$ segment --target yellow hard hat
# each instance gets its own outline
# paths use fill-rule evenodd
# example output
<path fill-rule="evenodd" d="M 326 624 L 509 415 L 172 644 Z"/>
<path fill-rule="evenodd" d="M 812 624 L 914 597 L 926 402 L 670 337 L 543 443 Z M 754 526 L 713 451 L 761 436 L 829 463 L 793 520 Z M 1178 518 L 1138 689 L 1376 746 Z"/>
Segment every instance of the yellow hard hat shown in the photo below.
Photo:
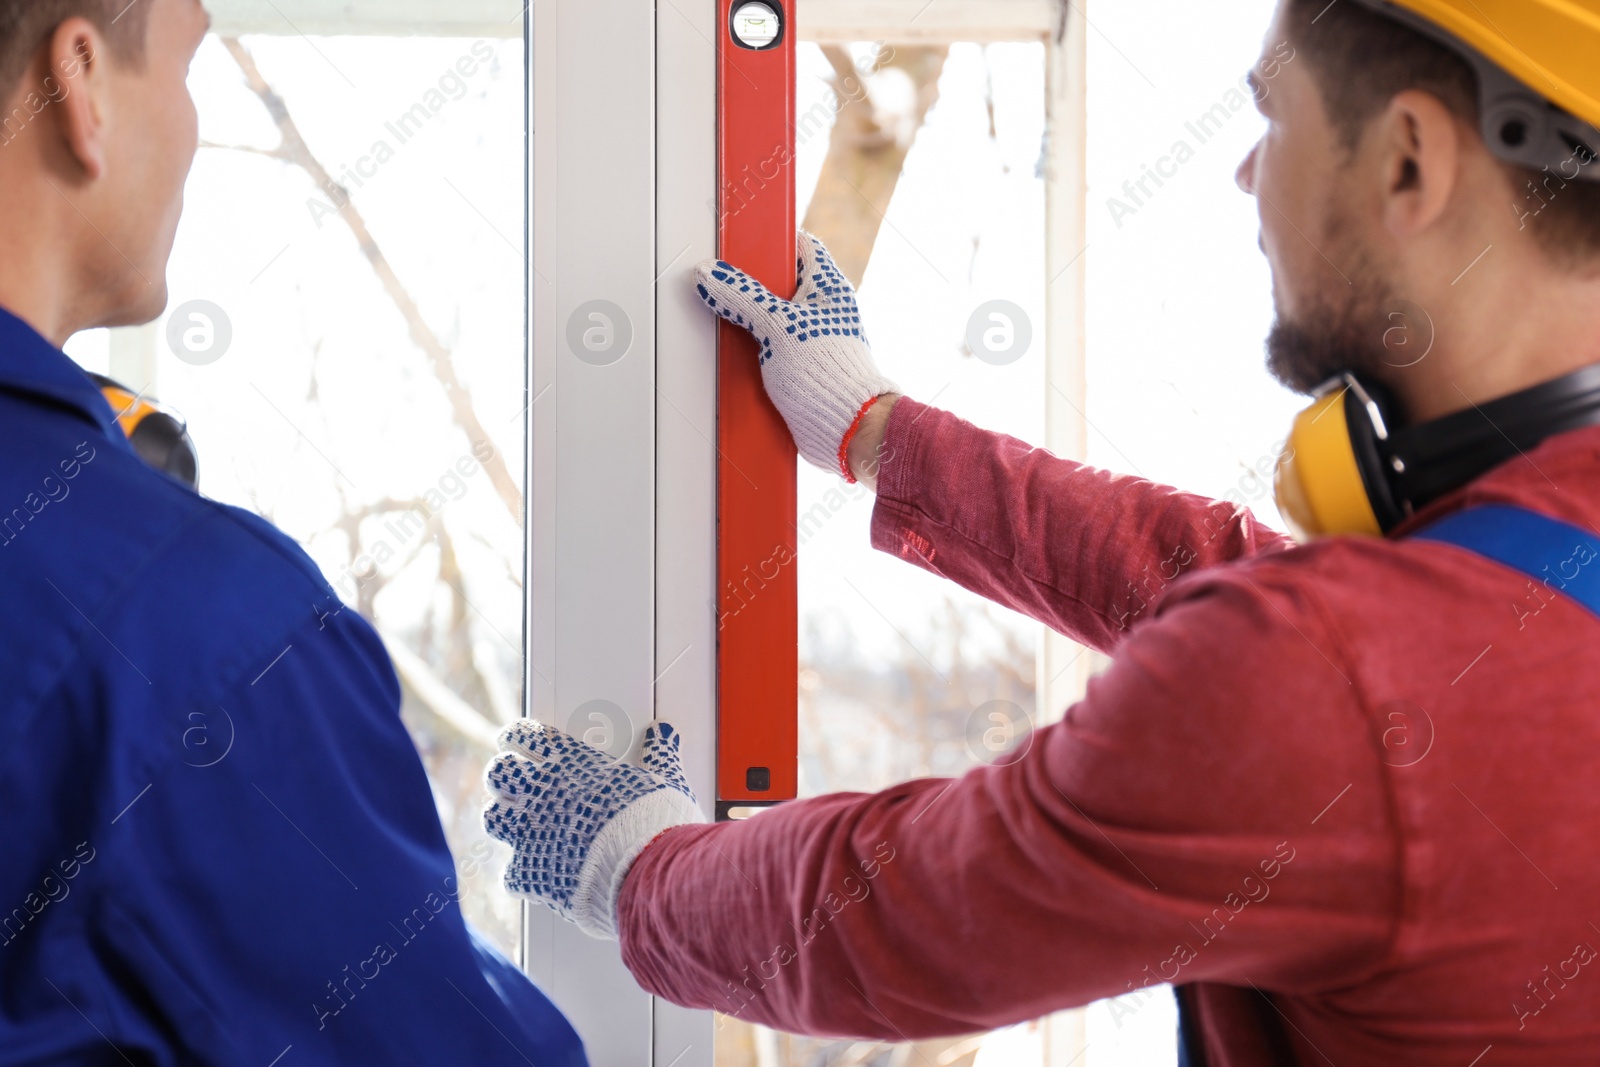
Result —
<path fill-rule="evenodd" d="M 1483 136 L 1490 149 L 1507 161 L 1536 169 L 1560 170 L 1561 177 L 1600 180 L 1600 167 L 1590 166 L 1600 158 L 1600 0 L 1359 0 L 1362 4 L 1387 15 L 1452 48 L 1474 66 L 1479 78 Z"/>

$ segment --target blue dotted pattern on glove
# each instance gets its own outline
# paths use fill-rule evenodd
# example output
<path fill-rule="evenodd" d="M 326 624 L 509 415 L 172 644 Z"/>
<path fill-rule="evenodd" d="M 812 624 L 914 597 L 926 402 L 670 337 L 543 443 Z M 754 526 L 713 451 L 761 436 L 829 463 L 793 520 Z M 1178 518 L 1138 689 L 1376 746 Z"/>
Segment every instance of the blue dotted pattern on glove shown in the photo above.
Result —
<path fill-rule="evenodd" d="M 669 723 L 652 724 L 645 733 L 642 767 L 615 760 L 602 751 L 549 725 L 528 721 L 509 727 L 502 735 L 500 752 L 489 767 L 485 778 L 497 797 L 483 815 L 487 833 L 513 846 L 515 853 L 504 877 L 508 890 L 538 898 L 560 913 L 569 910 L 581 868 L 597 835 L 623 808 L 644 796 L 665 789 L 675 789 L 694 801 L 681 764 L 681 736 Z"/>
<path fill-rule="evenodd" d="M 734 306 L 721 302 L 701 283 L 696 287 L 703 301 L 721 317 L 749 330 L 761 342 L 760 362 L 764 365 L 771 356 L 773 329 L 779 327 L 799 343 L 826 336 L 852 337 L 866 343 L 854 290 L 837 266 L 821 241 L 811 235 L 804 235 L 812 244 L 812 265 L 808 270 L 805 256 L 797 257 L 797 277 L 801 280 L 793 301 L 780 299 L 758 281 L 731 264 L 719 259 L 710 276 L 750 297 L 751 303 L 772 316 L 769 322 L 751 322 Z"/>

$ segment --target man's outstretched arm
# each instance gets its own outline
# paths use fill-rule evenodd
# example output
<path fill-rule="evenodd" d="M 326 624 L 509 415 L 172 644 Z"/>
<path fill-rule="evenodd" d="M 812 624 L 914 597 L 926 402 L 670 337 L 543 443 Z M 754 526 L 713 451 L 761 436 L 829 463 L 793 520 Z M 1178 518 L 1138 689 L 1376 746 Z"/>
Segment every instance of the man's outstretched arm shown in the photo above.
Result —
<path fill-rule="evenodd" d="M 716 261 L 697 268 L 697 290 L 712 312 L 751 331 L 761 345 L 763 382 L 806 460 L 878 489 L 880 499 L 874 522 L 874 544 L 1030 616 L 1093 647 L 1109 651 L 1143 617 L 1166 585 L 1183 573 L 1287 545 L 1287 537 L 1263 527 L 1244 509 L 1073 463 L 902 397 L 873 363 L 854 292 L 817 238 L 801 233 L 798 250 L 799 285 L 794 300 L 782 300 L 735 266 Z"/>
<path fill-rule="evenodd" d="M 893 398 L 890 414 L 862 430 L 879 438 L 856 445 L 864 474 L 875 479 L 878 498 L 872 521 L 872 545 L 942 576 L 1104 652 L 1114 648 L 1134 625 L 1150 617 L 1158 597 L 1179 577 L 1212 566 L 1287 547 L 1289 538 L 1260 524 L 1248 510 L 1141 479 L 1062 459 L 1009 436 L 981 429 L 950 413 L 903 398 Z"/>
<path fill-rule="evenodd" d="M 1383 959 L 1398 908 L 1394 838 L 1378 763 L 1351 690 L 1302 633 L 1338 659 L 1337 645 L 1305 607 L 1304 591 L 1253 563 L 1249 582 L 1232 576 L 1190 582 L 1127 640 L 1116 662 L 1060 724 L 1039 731 L 1021 759 L 951 779 L 914 780 L 873 795 L 840 794 L 787 804 L 746 821 L 669 829 L 639 855 L 621 889 L 617 919 L 624 961 L 644 988 L 677 1003 L 720 1011 L 791 1032 L 899 1040 L 988 1029 L 1161 983 L 1207 981 L 1296 992 L 1327 990 L 1355 980 Z"/>

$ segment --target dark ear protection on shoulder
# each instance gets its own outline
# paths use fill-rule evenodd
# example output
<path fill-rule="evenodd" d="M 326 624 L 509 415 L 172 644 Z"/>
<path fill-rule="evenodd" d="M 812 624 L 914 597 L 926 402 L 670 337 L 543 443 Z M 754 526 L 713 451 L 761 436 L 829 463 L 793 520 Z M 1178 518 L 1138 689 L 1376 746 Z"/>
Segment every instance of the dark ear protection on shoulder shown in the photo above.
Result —
<path fill-rule="evenodd" d="M 1600 423 L 1600 363 L 1546 383 L 1421 425 L 1398 426 L 1393 402 L 1380 387 L 1348 373 L 1318 388 L 1315 402 L 1297 417 L 1277 469 L 1276 487 L 1279 507 L 1297 538 L 1304 540 L 1330 534 L 1383 535 L 1432 501 L 1471 482 L 1494 467 L 1532 449 L 1552 435 Z"/>
<path fill-rule="evenodd" d="M 139 456 L 148 464 L 191 488 L 198 489 L 198 455 L 185 423 L 179 416 L 142 397 L 106 376 L 90 373 L 91 377 L 100 388 L 115 413 L 120 427 Z"/>

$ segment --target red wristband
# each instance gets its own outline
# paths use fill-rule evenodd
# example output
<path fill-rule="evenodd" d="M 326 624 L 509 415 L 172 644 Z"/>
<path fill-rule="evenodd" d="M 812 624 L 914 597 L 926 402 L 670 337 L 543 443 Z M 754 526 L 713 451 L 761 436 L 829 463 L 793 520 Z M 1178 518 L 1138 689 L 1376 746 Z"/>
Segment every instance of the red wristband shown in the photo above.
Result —
<path fill-rule="evenodd" d="M 877 401 L 887 394 L 880 394 L 869 399 L 861 406 L 852 422 L 847 429 L 841 441 L 838 452 L 838 457 L 840 472 L 849 484 L 855 484 L 857 480 L 850 469 L 847 456 L 849 445 L 859 430 L 861 424 L 867 413 Z"/>

